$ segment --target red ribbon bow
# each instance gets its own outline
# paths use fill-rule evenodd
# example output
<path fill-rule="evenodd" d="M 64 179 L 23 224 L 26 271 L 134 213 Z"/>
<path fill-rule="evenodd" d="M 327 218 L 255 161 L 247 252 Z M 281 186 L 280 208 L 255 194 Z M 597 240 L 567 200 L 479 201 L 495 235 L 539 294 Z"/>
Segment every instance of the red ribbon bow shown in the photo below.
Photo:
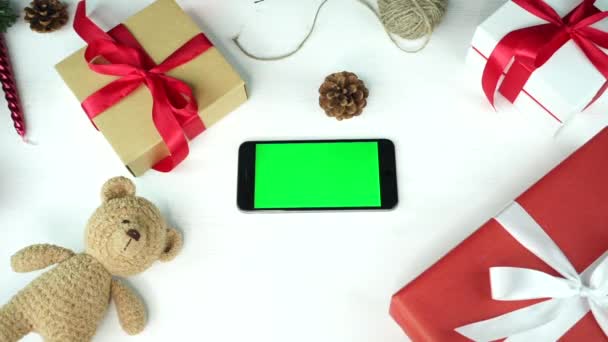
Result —
<path fill-rule="evenodd" d="M 190 87 L 184 82 L 166 75 L 167 72 L 183 64 L 187 63 L 214 45 L 201 33 L 195 36 L 158 65 L 152 59 L 125 26 L 120 24 L 107 33 L 102 30 L 86 16 L 86 2 L 82 0 L 78 5 L 74 21 L 74 29 L 88 45 L 85 54 L 85 58 L 91 70 L 102 75 L 118 76 L 118 78 L 89 96 L 81 105 L 91 120 L 133 92 L 143 84 L 150 90 L 153 100 L 152 119 L 160 135 L 167 146 L 170 154 L 155 165 L 153 169 L 167 173 L 185 159 L 189 152 L 187 137 L 191 139 L 206 129 L 198 114 L 198 107 Z"/>
<path fill-rule="evenodd" d="M 608 12 L 600 12 L 594 5 L 595 0 L 585 0 L 569 14 L 563 18 L 549 5 L 542 0 L 511 0 L 516 4 L 532 14 L 548 22 L 548 23 L 516 30 L 502 38 L 490 56 L 484 70 L 482 81 L 483 89 L 490 103 L 494 106 L 494 98 L 499 81 L 510 62 L 514 59 L 513 63 L 501 85 L 500 91 L 510 102 L 514 102 L 533 72 L 544 64 L 568 41 L 573 40 L 602 75 L 608 80 L 608 55 L 598 47 L 608 48 L 608 34 L 590 26 L 608 17 Z M 604 86 L 589 105 L 599 98 L 605 89 Z"/>

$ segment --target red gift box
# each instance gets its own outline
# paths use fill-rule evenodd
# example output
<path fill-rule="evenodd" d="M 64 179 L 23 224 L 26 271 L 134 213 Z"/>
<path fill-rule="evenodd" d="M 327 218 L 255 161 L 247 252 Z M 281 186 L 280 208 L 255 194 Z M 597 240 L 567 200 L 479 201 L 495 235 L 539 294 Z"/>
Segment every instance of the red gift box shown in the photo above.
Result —
<path fill-rule="evenodd" d="M 516 240 L 496 219 L 492 219 L 425 272 L 393 296 L 390 313 L 413 341 L 470 341 L 454 329 L 473 323 L 496 317 L 546 300 L 497 301 L 492 298 L 490 283 L 490 267 L 517 267 L 541 271 L 556 277 L 562 276 Z M 562 251 L 577 272 L 581 273 L 603 256 L 608 249 L 608 127 L 528 190 L 516 200 L 530 215 Z M 589 312 L 561 337 L 559 341 L 608 341 L 593 314 Z"/>

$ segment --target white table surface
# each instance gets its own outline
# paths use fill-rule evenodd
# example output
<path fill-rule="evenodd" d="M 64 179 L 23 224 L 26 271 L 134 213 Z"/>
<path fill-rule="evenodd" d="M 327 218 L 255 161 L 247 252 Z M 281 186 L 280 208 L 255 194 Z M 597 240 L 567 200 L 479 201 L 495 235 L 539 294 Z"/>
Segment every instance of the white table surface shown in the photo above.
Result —
<path fill-rule="evenodd" d="M 387 313 L 391 295 L 423 271 L 603 127 L 608 117 L 593 109 L 575 118 L 556 137 L 507 105 L 496 114 L 482 96 L 478 78 L 469 75 L 463 61 L 476 25 L 500 5 L 500 0 L 451 0 L 447 16 L 425 51 L 412 55 L 402 53 L 391 44 L 373 15 L 353 0 L 331 0 L 320 17 L 317 30 L 302 51 L 286 61 L 271 63 L 256 62 L 242 55 L 229 39 L 242 30 L 242 43 L 257 53 L 278 53 L 292 48 L 305 33 L 318 1 L 268 0 L 255 6 L 252 0 L 180 0 L 180 4 L 189 12 L 248 82 L 251 100 L 192 143 L 191 156 L 171 174 L 151 172 L 135 180 L 140 194 L 156 202 L 171 222 L 185 234 L 185 248 L 175 261 L 157 265 L 129 281 L 147 301 L 150 322 L 143 334 L 129 338 L 120 328 L 113 305 L 99 328 L 95 341 L 332 342 L 401 342 L 409 340 Z M 77 251 L 83 248 L 83 227 L 98 203 L 101 184 L 112 176 L 128 174 L 108 145 L 92 126 L 52 66 L 84 44 L 69 27 L 48 35 L 32 33 L 21 19 L 7 35 L 27 119 L 30 137 L 37 145 L 25 145 L 14 133 L 4 101 L 0 105 L 0 304 L 5 302 L 39 273 L 17 274 L 10 271 L 9 258 L 17 250 L 33 243 L 54 243 Z M 395 211 L 268 214 L 244 214 L 235 207 L 235 195 L 238 145 L 247 139 L 302 138 L 340 138 L 385 137 L 396 143 L 400 204 Z M 369 105 L 362 116 L 342 123 L 324 116 L 317 104 L 317 88 L 328 73 L 347 69 L 359 74 L 370 90 Z M 94 19 L 108 29 L 152 1 L 91 1 Z M 25 341 L 40 341 L 39 337 L 30 334 Z M 71 15 L 76 1 L 70 1 Z"/>

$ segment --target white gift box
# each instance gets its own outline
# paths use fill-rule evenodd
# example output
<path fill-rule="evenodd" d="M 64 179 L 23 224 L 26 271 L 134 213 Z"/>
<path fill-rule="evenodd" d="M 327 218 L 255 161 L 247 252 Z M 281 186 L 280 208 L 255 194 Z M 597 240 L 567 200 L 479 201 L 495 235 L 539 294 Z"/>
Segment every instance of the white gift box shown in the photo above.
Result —
<path fill-rule="evenodd" d="M 576 43 L 570 40 L 555 53 L 548 62 L 534 71 L 514 103 L 518 110 L 539 120 L 544 124 L 556 129 L 574 115 L 581 112 L 592 102 L 607 83 L 606 79 L 594 66 Z M 467 58 L 467 64 L 473 68 L 478 78 L 481 90 L 481 82 L 483 71 L 489 57 L 502 38 L 509 33 L 516 30 L 547 23 L 544 20 L 527 11 L 515 3 L 508 1 L 476 29 Z M 544 0 L 563 18 L 581 4 L 582 0 Z M 603 20 L 591 26 L 604 31 L 608 31 L 608 20 Z M 602 10 L 608 10 L 608 0 L 595 1 L 595 6 Z M 605 106 L 608 110 L 608 101 L 598 101 L 608 97 L 605 92 L 593 105 Z"/>

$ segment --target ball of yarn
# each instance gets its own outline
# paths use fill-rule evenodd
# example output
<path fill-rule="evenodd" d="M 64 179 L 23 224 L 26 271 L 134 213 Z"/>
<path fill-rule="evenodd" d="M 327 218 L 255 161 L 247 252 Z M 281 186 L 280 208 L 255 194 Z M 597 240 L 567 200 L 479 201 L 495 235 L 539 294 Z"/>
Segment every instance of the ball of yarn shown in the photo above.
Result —
<path fill-rule="evenodd" d="M 401 37 L 407 39 L 418 39 L 430 35 L 443 18 L 447 8 L 447 0 L 379 0 L 378 3 L 381 20 L 388 31 Z"/>

